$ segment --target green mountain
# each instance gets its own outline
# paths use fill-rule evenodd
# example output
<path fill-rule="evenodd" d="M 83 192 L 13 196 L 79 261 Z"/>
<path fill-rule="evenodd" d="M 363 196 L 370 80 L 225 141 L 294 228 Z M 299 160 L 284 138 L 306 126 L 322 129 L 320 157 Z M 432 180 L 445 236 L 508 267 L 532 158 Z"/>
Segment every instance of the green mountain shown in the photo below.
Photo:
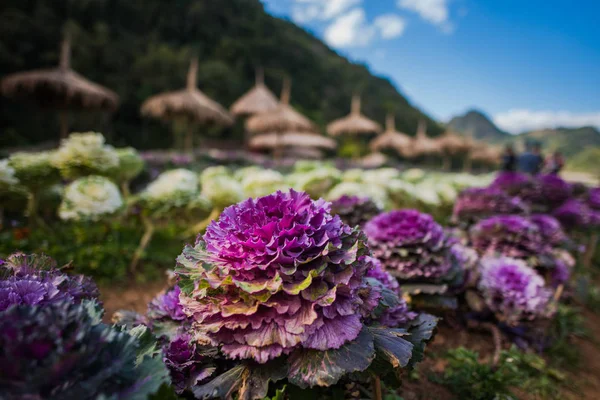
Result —
<path fill-rule="evenodd" d="M 267 84 L 276 94 L 280 91 L 282 79 L 286 74 L 293 78 L 292 105 L 307 115 L 320 126 L 349 112 L 351 95 L 356 92 L 362 93 L 363 113 L 383 123 L 387 112 L 393 112 L 397 118 L 397 128 L 406 132 L 415 132 L 419 118 L 427 118 L 430 134 L 437 135 L 443 129 L 410 103 L 388 79 L 372 75 L 365 65 L 353 63 L 335 52 L 314 36 L 290 22 L 267 14 L 259 0 L 181 0 L 175 1 L 153 0 L 136 1 L 126 0 L 2 0 L 0 7 L 0 76 L 13 72 L 57 65 L 61 29 L 68 25 L 73 37 L 72 67 L 84 76 L 116 91 L 121 97 L 120 107 L 112 119 L 92 114 L 79 114 L 71 118 L 72 130 L 98 129 L 112 135 L 113 142 L 147 148 L 172 146 L 173 137 L 170 133 L 172 127 L 157 122 L 140 119 L 139 108 L 144 99 L 160 92 L 183 88 L 190 57 L 197 53 L 200 61 L 198 80 L 200 89 L 227 107 L 253 85 L 256 66 L 264 66 Z M 0 146 L 34 143 L 57 138 L 58 130 L 55 113 L 42 111 L 3 98 L 0 102 Z M 228 139 L 242 138 L 242 126 L 238 123 L 235 128 L 223 132 L 204 128 L 201 134 Z"/>
<path fill-rule="evenodd" d="M 489 117 L 482 112 L 477 110 L 471 110 L 463 115 L 454 117 L 448 122 L 447 127 L 452 130 L 469 136 L 475 139 L 492 143 L 500 143 L 505 142 L 511 137 L 508 133 L 501 130 L 491 121 Z"/>
<path fill-rule="evenodd" d="M 541 143 L 545 152 L 550 152 L 558 150 L 562 152 L 566 158 L 573 157 L 590 148 L 600 147 L 600 133 L 595 127 L 583 127 L 579 128 L 564 128 L 537 130 L 525 133 L 514 138 L 520 146 L 527 140 L 537 141 Z"/>

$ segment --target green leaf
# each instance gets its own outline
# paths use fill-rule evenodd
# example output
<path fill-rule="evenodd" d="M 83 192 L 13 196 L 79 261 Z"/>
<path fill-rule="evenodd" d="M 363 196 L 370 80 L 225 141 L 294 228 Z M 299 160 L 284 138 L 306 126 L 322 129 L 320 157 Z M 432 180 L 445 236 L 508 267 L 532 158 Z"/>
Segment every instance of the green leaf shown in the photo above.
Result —
<path fill-rule="evenodd" d="M 431 295 L 424 294 L 422 295 L 416 295 L 411 298 L 411 304 L 414 308 L 419 310 L 423 309 L 434 310 L 453 310 L 457 309 L 458 305 L 458 301 L 455 296 Z"/>
<path fill-rule="evenodd" d="M 235 392 L 239 389 L 242 384 L 243 374 L 247 371 L 247 366 L 242 364 L 235 367 L 225 372 L 209 382 L 203 385 L 197 386 L 192 389 L 194 396 L 198 399 L 231 398 Z"/>
<path fill-rule="evenodd" d="M 288 372 L 286 359 L 281 357 L 266 364 L 257 364 L 255 363 L 249 364 L 247 370 L 243 375 L 242 384 L 239 391 L 239 400 L 252 400 L 265 398 L 268 392 L 270 382 L 276 382 L 285 378 Z"/>
<path fill-rule="evenodd" d="M 288 379 L 293 384 L 303 389 L 315 386 L 330 386 L 338 382 L 341 377 L 348 373 L 363 371 L 367 369 L 375 357 L 375 350 L 373 341 L 373 337 L 367 328 L 363 328 L 358 337 L 340 348 L 325 351 L 309 350 L 298 350 L 292 353 L 288 360 L 290 369 Z"/>
<path fill-rule="evenodd" d="M 429 314 L 421 313 L 416 319 L 412 321 L 408 329 L 410 334 L 407 338 L 414 346 L 413 351 L 413 355 L 410 361 L 410 365 L 413 366 L 424 358 L 424 352 L 426 345 L 426 343 L 432 339 L 439 319 Z"/>
<path fill-rule="evenodd" d="M 393 368 L 399 368 L 407 366 L 411 359 L 414 345 L 406 339 L 411 335 L 406 330 L 402 329 L 395 329 L 383 327 L 371 327 L 368 328 L 374 339 L 376 353 L 389 362 Z"/>
<path fill-rule="evenodd" d="M 134 337 L 138 340 L 137 356 L 136 361 L 136 366 L 139 366 L 143 361 L 145 357 L 152 358 L 161 354 L 161 349 L 158 345 L 156 339 L 152 333 L 146 326 L 142 325 L 138 325 L 129 330 L 129 334 Z"/>

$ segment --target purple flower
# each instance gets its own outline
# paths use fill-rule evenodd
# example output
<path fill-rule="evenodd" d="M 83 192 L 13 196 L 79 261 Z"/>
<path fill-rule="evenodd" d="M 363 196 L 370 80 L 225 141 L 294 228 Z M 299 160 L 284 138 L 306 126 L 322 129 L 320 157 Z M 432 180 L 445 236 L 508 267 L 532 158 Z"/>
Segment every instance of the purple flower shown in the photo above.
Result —
<path fill-rule="evenodd" d="M 595 187 L 597 188 L 590 189 L 588 192 L 587 203 L 590 208 L 597 211 L 600 211 L 600 187 Z"/>
<path fill-rule="evenodd" d="M 389 272 L 398 277 L 405 280 L 422 279 L 434 280 L 445 278 L 451 270 L 453 265 L 451 255 L 452 241 L 442 228 L 430 215 L 422 213 L 416 210 L 397 210 L 386 213 L 382 213 L 365 224 L 364 230 L 368 238 L 369 245 L 375 257 L 379 259 Z"/>
<path fill-rule="evenodd" d="M 350 226 L 361 226 L 373 217 L 382 211 L 377 205 L 377 204 L 367 197 L 362 197 L 345 195 L 332 202 L 332 213 L 340 216 L 340 217 L 344 223 Z"/>
<path fill-rule="evenodd" d="M 518 172 L 500 172 L 490 186 L 492 188 L 501 190 L 512 196 L 518 196 L 522 198 L 529 198 L 535 191 L 535 185 L 533 180 L 529 175 Z"/>
<path fill-rule="evenodd" d="M 252 358 L 261 364 L 297 348 L 323 350 L 338 348 L 357 337 L 363 326 L 364 300 L 365 283 L 363 279 L 368 267 L 364 256 L 368 254 L 364 236 L 357 230 L 343 224 L 339 217 L 330 214 L 330 204 L 322 200 L 314 201 L 305 193 L 291 191 L 285 193 L 279 192 L 255 200 L 250 199 L 225 209 L 219 218 L 208 226 L 205 235 L 197 240 L 195 247 L 187 246 L 179 257 L 177 271 L 182 292 L 179 298 L 185 313 L 194 319 L 194 332 L 204 334 L 228 357 L 234 359 Z"/>
<path fill-rule="evenodd" d="M 593 222 L 593 216 L 594 212 L 581 200 L 571 199 L 566 202 L 553 212 L 553 216 L 558 220 L 559 220 L 563 227 L 568 230 L 587 229 Z"/>
<path fill-rule="evenodd" d="M 529 219 L 537 226 L 544 241 L 554 247 L 558 247 L 564 244 L 569 240 L 564 232 L 560 223 L 557 219 L 550 215 L 544 214 L 533 214 Z"/>
<path fill-rule="evenodd" d="M 453 219 L 457 221 L 462 221 L 471 222 L 494 215 L 501 214 L 527 214 L 529 210 L 526 204 L 518 197 L 514 197 L 506 193 L 498 188 L 492 187 L 490 188 L 473 188 L 465 190 L 459 196 L 454 206 L 453 215 Z"/>
<path fill-rule="evenodd" d="M 210 349 L 204 349 L 194 341 L 189 334 L 181 334 L 165 346 L 163 360 L 170 373 L 172 384 L 178 394 L 201 383 L 212 375 L 215 371 L 215 367 L 212 365 L 210 355 L 215 355 L 210 353 Z"/>
<path fill-rule="evenodd" d="M 28 305 L 47 304 L 62 301 L 78 303 L 86 299 L 97 299 L 99 295 L 97 287 L 92 280 L 81 275 L 67 275 L 56 269 L 55 261 L 46 256 L 28 255 L 16 253 L 9 257 L 0 267 L 0 311 L 3 311 L 14 305 Z"/>
<path fill-rule="evenodd" d="M 534 210 L 544 212 L 550 212 L 558 207 L 566 201 L 572 196 L 573 192 L 572 186 L 557 175 L 551 174 L 546 175 L 539 175 L 535 177 L 535 190 L 532 194 L 522 197 L 529 202 Z"/>
<path fill-rule="evenodd" d="M 470 233 L 472 247 L 482 256 L 488 256 L 501 255 L 516 258 L 525 259 L 547 253 L 549 249 L 537 225 L 532 222 L 528 218 L 516 215 L 499 215 L 482 220 L 471 228 Z"/>
<path fill-rule="evenodd" d="M 528 267 L 524 261 L 506 257 L 483 259 L 481 265 L 481 278 L 478 286 L 488 307 L 495 313 L 498 319 L 514 326 L 523 320 L 529 320 L 549 315 L 549 303 L 553 292 L 545 287 L 543 278 L 532 268 Z"/>
<path fill-rule="evenodd" d="M 164 293 L 159 295 L 151 301 L 148 307 L 148 317 L 153 320 L 168 319 L 176 321 L 181 321 L 187 319 L 187 315 L 183 311 L 183 309 L 179 301 L 180 289 L 177 285 L 174 288 Z"/>

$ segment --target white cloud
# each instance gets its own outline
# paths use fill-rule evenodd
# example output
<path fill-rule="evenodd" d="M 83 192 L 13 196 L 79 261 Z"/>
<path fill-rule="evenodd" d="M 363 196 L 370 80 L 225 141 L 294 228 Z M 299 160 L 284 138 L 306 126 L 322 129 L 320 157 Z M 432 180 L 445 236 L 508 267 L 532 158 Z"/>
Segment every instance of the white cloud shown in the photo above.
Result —
<path fill-rule="evenodd" d="M 600 129 L 600 111 L 588 113 L 576 113 L 565 111 L 535 111 L 524 109 L 515 109 L 502 113 L 496 114 L 493 118 L 494 122 L 502 129 L 512 133 L 520 133 L 526 131 L 549 128 L 566 127 L 594 126 Z"/>
<path fill-rule="evenodd" d="M 374 21 L 374 26 L 378 29 L 380 36 L 384 39 L 392 39 L 400 36 L 403 34 L 406 27 L 406 21 L 401 17 L 397 15 L 393 14 L 385 14 L 377 17 Z"/>
<path fill-rule="evenodd" d="M 398 0 L 397 3 L 398 7 L 413 11 L 419 14 L 424 19 L 435 24 L 442 24 L 448 20 L 449 14 L 447 0 Z"/>
<path fill-rule="evenodd" d="M 362 0 L 295 0 L 295 4 L 292 8 L 292 19 L 296 22 L 302 24 L 317 20 L 324 21 L 330 20 L 339 16 L 362 2 Z"/>
<path fill-rule="evenodd" d="M 365 12 L 362 8 L 355 8 L 335 19 L 326 29 L 324 33 L 324 37 L 327 43 L 334 47 L 356 47 L 368 45 L 375 36 L 376 32 L 375 26 L 368 25 Z"/>

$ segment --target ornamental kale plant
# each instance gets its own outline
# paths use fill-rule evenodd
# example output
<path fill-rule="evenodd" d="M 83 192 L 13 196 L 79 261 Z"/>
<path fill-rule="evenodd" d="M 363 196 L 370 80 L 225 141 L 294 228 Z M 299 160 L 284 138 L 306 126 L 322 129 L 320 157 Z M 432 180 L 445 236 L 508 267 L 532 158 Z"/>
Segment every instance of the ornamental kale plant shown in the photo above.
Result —
<path fill-rule="evenodd" d="M 479 288 L 486 304 L 499 320 L 510 325 L 515 325 L 524 320 L 532 320 L 536 318 L 549 316 L 552 312 L 551 305 L 552 291 L 545 287 L 544 279 L 532 268 L 528 266 L 524 261 L 506 257 L 498 258 L 484 258 L 481 262 Z"/>
<path fill-rule="evenodd" d="M 15 305 L 44 305 L 57 302 L 67 301 L 71 303 L 79 303 L 84 300 L 97 299 L 99 295 L 98 289 L 91 279 L 80 275 L 68 275 L 57 269 L 55 261 L 46 256 L 30 255 L 15 253 L 7 258 L 0 266 L 0 313 Z"/>
<path fill-rule="evenodd" d="M 492 187 L 488 188 L 474 188 L 468 189 L 462 192 L 455 203 L 452 217 L 455 222 L 472 223 L 484 218 L 499 214 L 527 214 L 529 210 L 528 206 L 518 197 L 514 197 L 497 188 Z"/>
<path fill-rule="evenodd" d="M 98 303 L 98 289 L 90 279 L 79 275 L 73 276 L 63 273 L 49 257 L 16 253 L 0 264 L 0 393 L 2 398 L 17 399 L 145 399 L 167 380 L 168 373 L 157 353 L 153 337 L 145 327 L 139 327 L 129 332 L 99 322 L 103 311 Z"/>
<path fill-rule="evenodd" d="M 352 196 L 344 195 L 332 202 L 332 213 L 339 215 L 342 221 L 349 226 L 362 226 L 369 220 L 378 214 L 382 212 L 382 209 L 373 201 L 367 197 Z"/>
<path fill-rule="evenodd" d="M 471 228 L 470 233 L 472 247 L 482 256 L 492 256 L 500 254 L 509 257 L 524 259 L 534 258 L 549 252 L 549 247 L 536 224 L 526 217 L 515 215 L 498 215 L 482 220 Z"/>
<path fill-rule="evenodd" d="M 66 301 L 47 304 L 13 306 L 0 313 L 0 393 L 10 399 L 146 399 L 148 395 L 155 392 L 167 378 L 167 371 L 159 357 L 154 357 L 152 346 L 143 346 L 149 338 L 144 326 L 128 332 L 101 323 L 88 312 L 94 306 L 84 303 L 78 304 Z"/>
<path fill-rule="evenodd" d="M 240 398 L 261 398 L 266 396 L 270 382 L 284 379 L 301 388 L 333 385 L 348 373 L 366 371 L 377 355 L 379 364 L 390 369 L 404 367 L 421 359 L 424 343 L 431 338 L 436 319 L 426 315 L 413 315 L 405 311 L 407 323 L 404 327 L 387 327 L 378 322 L 382 310 L 402 306 L 400 299 L 390 290 L 384 292 L 377 280 L 369 281 L 367 274 L 372 265 L 366 239 L 360 230 L 351 228 L 330 212 L 330 204 L 322 200 L 314 201 L 305 193 L 290 190 L 255 199 L 249 199 L 225 209 L 219 219 L 209 225 L 204 236 L 198 238 L 194 246 L 187 246 L 179 257 L 176 272 L 179 278 L 179 304 L 192 322 L 188 332 L 197 345 L 215 348 L 220 355 L 218 370 L 209 380 L 190 388 L 198 398 L 226 396 L 238 391 Z"/>
<path fill-rule="evenodd" d="M 530 221 L 534 223 L 537 226 L 544 241 L 554 247 L 563 247 L 567 244 L 569 240 L 562 228 L 561 223 L 557 219 L 550 215 L 544 214 L 535 214 L 529 217 Z"/>
<path fill-rule="evenodd" d="M 402 280 L 407 281 L 445 282 L 453 280 L 461 270 L 453 256 L 452 248 L 455 242 L 431 216 L 415 210 L 405 209 L 380 214 L 365 224 L 364 230 L 368 238 L 368 242 L 374 256 L 379 259 L 390 273 Z"/>

